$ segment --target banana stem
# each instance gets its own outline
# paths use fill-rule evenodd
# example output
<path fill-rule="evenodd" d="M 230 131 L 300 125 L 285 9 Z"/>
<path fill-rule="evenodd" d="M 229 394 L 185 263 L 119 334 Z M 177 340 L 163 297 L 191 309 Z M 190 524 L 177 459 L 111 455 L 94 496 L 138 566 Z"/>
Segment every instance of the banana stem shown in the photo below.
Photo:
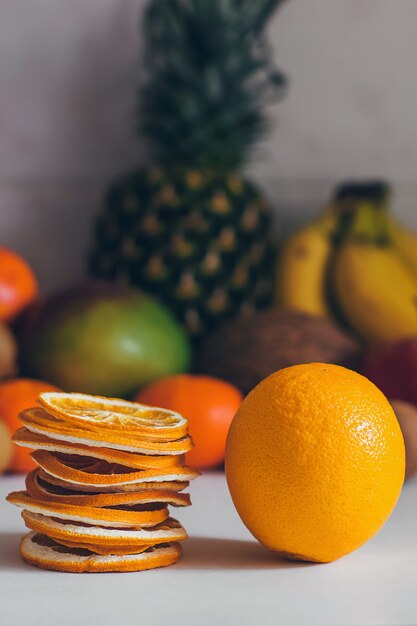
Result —
<path fill-rule="evenodd" d="M 388 207 L 390 192 L 388 184 L 380 179 L 366 183 L 348 182 L 343 184 L 335 191 L 333 210 L 337 218 L 337 227 L 332 241 L 337 248 L 348 238 L 352 236 L 357 240 L 384 246 L 390 242 L 390 235 Z"/>
<path fill-rule="evenodd" d="M 356 242 L 365 243 L 384 247 L 390 244 L 389 228 L 389 216 L 387 206 L 383 207 L 374 203 L 366 202 L 362 202 L 357 205 L 357 209 L 352 221 L 351 225 L 346 235 L 346 239 L 354 238 Z"/>
<path fill-rule="evenodd" d="M 380 205 L 375 205 L 376 222 L 377 224 L 379 239 L 382 245 L 387 245 L 391 243 L 390 230 L 390 217 L 388 207 L 385 203 Z"/>
<path fill-rule="evenodd" d="M 364 243 L 371 242 L 376 238 L 376 226 L 374 218 L 374 213 L 372 205 L 368 203 L 362 202 L 357 205 L 356 212 L 352 222 L 350 233 L 355 239 L 363 241 Z"/>

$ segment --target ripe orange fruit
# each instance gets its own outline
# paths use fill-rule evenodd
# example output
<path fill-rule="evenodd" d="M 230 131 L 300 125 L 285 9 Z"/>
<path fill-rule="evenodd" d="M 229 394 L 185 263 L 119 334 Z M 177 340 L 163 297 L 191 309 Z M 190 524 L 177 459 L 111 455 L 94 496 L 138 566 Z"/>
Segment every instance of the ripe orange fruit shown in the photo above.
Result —
<path fill-rule="evenodd" d="M 201 469 L 213 467 L 223 462 L 227 433 L 232 419 L 242 400 L 242 394 L 236 387 L 222 380 L 210 377 L 197 375 L 175 375 L 157 381 L 141 391 L 135 397 L 136 401 L 173 410 L 185 416 L 189 421 L 189 427 L 195 446 L 186 456 L 187 464 Z"/>
<path fill-rule="evenodd" d="M 22 424 L 18 418 L 20 412 L 29 407 L 36 405 L 37 398 L 40 393 L 46 391 L 58 391 L 57 388 L 52 386 L 45 382 L 31 379 L 13 379 L 0 384 L 0 418 L 6 425 L 11 436 Z M 27 472 L 35 468 L 36 464 L 30 456 L 31 450 L 14 445 L 13 455 L 9 469 L 18 472 Z"/>
<path fill-rule="evenodd" d="M 0 320 L 7 321 L 11 320 L 19 314 L 38 294 L 38 287 L 36 278 L 32 270 L 25 260 L 16 253 L 4 247 L 0 247 Z"/>
<path fill-rule="evenodd" d="M 226 446 L 226 475 L 233 501 L 242 520 L 255 537 L 267 547 L 288 558 L 322 562 L 332 561 L 358 548 L 375 534 L 389 517 L 400 494 L 404 478 L 405 460 L 404 444 L 399 425 L 387 399 L 368 379 L 343 367 L 319 363 L 287 367 L 271 375 L 254 388 L 244 400 L 231 425 Z"/>

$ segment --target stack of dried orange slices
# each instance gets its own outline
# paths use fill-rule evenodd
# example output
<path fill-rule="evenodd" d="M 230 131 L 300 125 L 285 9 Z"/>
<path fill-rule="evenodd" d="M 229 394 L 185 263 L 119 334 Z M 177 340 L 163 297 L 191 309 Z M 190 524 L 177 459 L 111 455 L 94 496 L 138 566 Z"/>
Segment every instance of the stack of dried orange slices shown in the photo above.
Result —
<path fill-rule="evenodd" d="M 85 394 L 48 392 L 40 394 L 37 407 L 26 410 L 19 416 L 24 425 L 13 437 L 16 444 L 34 449 L 32 455 L 38 467 L 26 477 L 26 491 L 10 493 L 7 500 L 23 509 L 22 516 L 30 532 L 23 538 L 20 548 L 22 557 L 28 562 L 43 568 L 72 572 L 136 571 L 171 565 L 179 559 L 181 553 L 180 542 L 188 536 L 179 522 L 169 516 L 168 505 L 189 506 L 190 496 L 181 492 L 199 472 L 184 466 L 184 454 L 192 448 L 187 419 L 176 413 L 122 400 L 90 396 Z"/>

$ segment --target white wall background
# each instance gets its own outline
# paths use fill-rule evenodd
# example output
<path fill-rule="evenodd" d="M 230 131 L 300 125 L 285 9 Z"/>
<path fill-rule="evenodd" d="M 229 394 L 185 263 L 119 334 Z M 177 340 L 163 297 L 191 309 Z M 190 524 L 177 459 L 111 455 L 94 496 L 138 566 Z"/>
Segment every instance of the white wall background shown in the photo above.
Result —
<path fill-rule="evenodd" d="M 132 133 L 135 91 L 140 77 L 138 21 L 145 0 L 0 0 L 0 243 L 18 249 L 33 263 L 45 289 L 81 277 L 91 221 L 98 208 L 102 191 L 111 177 L 143 160 L 143 151 Z M 272 111 L 276 128 L 261 149 L 251 171 L 268 192 L 281 222 L 289 226 L 309 218 L 328 197 L 332 184 L 349 176 L 384 176 L 391 179 L 396 189 L 395 210 L 405 221 L 417 227 L 417 0 L 289 0 L 270 25 L 278 62 L 291 78 L 288 97 Z"/>

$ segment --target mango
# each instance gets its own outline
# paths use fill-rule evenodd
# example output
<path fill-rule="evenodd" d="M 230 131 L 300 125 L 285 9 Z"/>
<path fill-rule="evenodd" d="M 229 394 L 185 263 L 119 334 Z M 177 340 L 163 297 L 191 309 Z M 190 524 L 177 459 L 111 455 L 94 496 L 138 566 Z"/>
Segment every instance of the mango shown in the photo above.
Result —
<path fill-rule="evenodd" d="M 140 388 L 159 378 L 187 370 L 190 362 L 190 347 L 185 334 L 169 311 L 148 295 L 131 288 L 103 283 L 92 283 L 63 291 L 35 304 L 29 312 L 21 334 L 21 354 L 22 368 L 26 375 L 43 379 L 65 390 L 128 398 Z"/>

